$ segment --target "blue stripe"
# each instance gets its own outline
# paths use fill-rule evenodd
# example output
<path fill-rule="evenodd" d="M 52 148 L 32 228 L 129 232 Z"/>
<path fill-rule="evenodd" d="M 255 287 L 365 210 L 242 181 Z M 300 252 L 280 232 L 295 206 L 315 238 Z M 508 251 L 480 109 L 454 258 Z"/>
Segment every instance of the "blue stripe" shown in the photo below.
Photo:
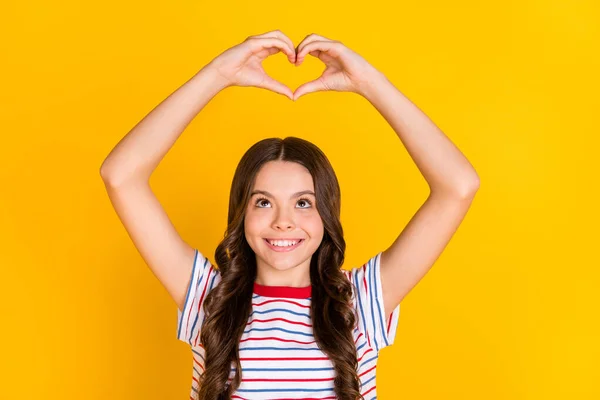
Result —
<path fill-rule="evenodd" d="M 214 274 L 211 282 L 208 289 L 210 291 L 214 286 L 214 282 L 219 274 L 221 272 L 215 269 L 214 272 L 215 272 Z"/>
<path fill-rule="evenodd" d="M 362 360 L 359 364 L 358 368 L 364 367 L 365 364 L 367 364 L 372 361 L 377 359 L 378 357 L 378 355 L 376 355 L 367 360 Z"/>
<path fill-rule="evenodd" d="M 277 311 L 285 312 L 296 315 L 308 318 L 310 318 L 309 314 L 300 313 L 289 310 L 287 309 L 280 308 L 276 309 L 272 309 L 266 310 L 261 311 L 257 310 L 252 311 L 249 316 L 251 316 L 255 313 L 260 314 L 265 314 Z"/>
<path fill-rule="evenodd" d="M 314 336 L 310 333 L 307 333 L 294 331 L 288 330 L 281 328 L 275 327 L 271 327 L 273 328 L 252 328 L 248 330 L 243 332 L 244 333 L 248 333 L 252 331 L 265 331 L 278 330 L 289 333 L 302 335 L 312 337 Z"/>
<path fill-rule="evenodd" d="M 365 385 L 370 382 L 376 378 L 375 374 L 373 377 L 372 377 L 368 380 L 364 382 L 363 381 L 363 385 Z"/>
<path fill-rule="evenodd" d="M 203 355 L 197 351 L 192 348 L 192 352 L 197 355 L 204 361 L 205 361 L 205 359 Z"/>
<path fill-rule="evenodd" d="M 378 314 L 381 327 L 382 336 L 386 345 L 389 345 L 386 333 L 384 311 L 382 311 L 380 302 L 383 302 L 383 293 L 379 293 L 377 289 L 380 283 L 377 279 L 377 271 L 379 271 L 380 265 L 380 254 L 377 254 L 375 262 L 375 270 L 373 276 L 376 281 L 374 286 L 376 291 L 376 297 L 382 300 L 376 302 L 378 309 L 379 313 Z"/>
<path fill-rule="evenodd" d="M 372 381 L 376 377 L 375 375 L 368 380 L 364 382 L 361 381 L 363 380 L 360 380 L 360 392 L 363 392 L 366 388 L 365 389 L 366 384 Z M 375 400 L 377 398 L 375 397 L 373 398 L 369 399 L 371 400 Z M 376 392 L 376 389 L 375 390 Z"/>
<path fill-rule="evenodd" d="M 196 263 L 198 252 L 197 248 L 196 250 L 195 248 L 195 253 L 193 267 L 191 276 L 187 291 L 186 299 L 185 299 L 183 312 L 181 314 L 181 319 L 179 322 L 178 337 L 181 337 L 181 331 L 186 312 L 189 299 L 195 271 L 196 269 Z"/>
<path fill-rule="evenodd" d="M 371 317 L 373 324 L 373 338 L 375 345 L 376 351 L 379 352 L 379 344 L 377 338 L 377 329 L 375 321 L 374 302 L 376 301 L 375 297 L 374 288 L 374 277 L 373 279 L 374 272 L 374 268 L 371 264 L 372 258 L 368 262 L 368 269 L 369 295 L 369 300 L 371 311 Z"/>
<path fill-rule="evenodd" d="M 362 341 L 364 342 L 358 347 L 357 347 L 356 351 L 357 349 L 357 352 L 368 343 L 366 341 Z"/>
<path fill-rule="evenodd" d="M 361 286 L 360 288 L 361 283 L 359 280 L 358 273 L 361 268 L 355 268 L 353 275 L 354 277 L 354 281 L 357 291 L 357 296 L 359 305 L 359 309 L 361 313 L 362 319 L 363 328 L 366 335 L 369 335 L 366 325 L 366 321 L 362 304 L 361 295 Z"/>
<path fill-rule="evenodd" d="M 202 275 L 196 287 L 195 296 L 199 298 L 198 294 L 200 285 L 203 281 L 206 274 L 206 266 L 208 262 L 208 258 L 205 258 L 201 273 Z M 190 336 L 187 340 L 191 343 L 194 331 L 199 318 L 198 319 L 200 312 L 200 307 L 199 305 L 198 310 L 198 311 L 195 316 L 193 324 L 190 332 Z"/>

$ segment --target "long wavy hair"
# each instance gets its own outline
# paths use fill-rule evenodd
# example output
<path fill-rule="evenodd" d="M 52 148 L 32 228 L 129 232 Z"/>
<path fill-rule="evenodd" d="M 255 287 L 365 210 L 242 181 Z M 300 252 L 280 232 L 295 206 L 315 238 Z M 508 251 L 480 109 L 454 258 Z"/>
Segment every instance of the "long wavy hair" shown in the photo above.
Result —
<path fill-rule="evenodd" d="M 215 252 L 216 267 L 221 274 L 221 281 L 208 293 L 203 305 L 206 317 L 202 327 L 200 339 L 205 351 L 205 370 L 200 377 L 198 399 L 203 400 L 229 400 L 240 385 L 242 372 L 238 345 L 251 313 L 253 288 L 257 270 L 255 254 L 245 238 L 244 227 L 245 212 L 257 174 L 265 162 L 280 160 L 299 163 L 308 169 L 314 181 L 317 209 L 324 225 L 324 235 L 321 243 L 311 258 L 310 266 L 311 296 L 310 314 L 312 321 L 314 338 L 317 345 L 329 358 L 335 369 L 334 389 L 337 398 L 343 400 L 364 399 L 360 393 L 360 381 L 358 377 L 356 348 L 353 337 L 353 330 L 357 321 L 352 304 L 352 283 L 343 275 L 342 267 L 346 247 L 340 220 L 341 195 L 338 181 L 333 169 L 324 153 L 315 145 L 308 141 L 295 137 L 264 139 L 251 146 L 243 156 L 235 171 L 230 192 L 227 229 Z M 234 364 L 235 376 L 228 386 L 227 382 Z"/>

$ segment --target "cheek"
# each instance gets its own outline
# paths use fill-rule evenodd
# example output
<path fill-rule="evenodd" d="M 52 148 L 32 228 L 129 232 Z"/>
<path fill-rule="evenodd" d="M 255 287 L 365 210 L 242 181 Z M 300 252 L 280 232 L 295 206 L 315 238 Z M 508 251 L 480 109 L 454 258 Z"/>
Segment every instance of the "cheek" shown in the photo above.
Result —
<path fill-rule="evenodd" d="M 264 229 L 264 225 L 265 223 L 264 218 L 259 217 L 254 214 L 247 214 L 245 218 L 245 230 L 248 235 L 252 236 L 259 235 Z"/>
<path fill-rule="evenodd" d="M 314 214 L 307 218 L 302 221 L 302 228 L 310 234 L 313 238 L 317 239 L 323 236 L 324 229 L 322 220 L 318 214 Z"/>

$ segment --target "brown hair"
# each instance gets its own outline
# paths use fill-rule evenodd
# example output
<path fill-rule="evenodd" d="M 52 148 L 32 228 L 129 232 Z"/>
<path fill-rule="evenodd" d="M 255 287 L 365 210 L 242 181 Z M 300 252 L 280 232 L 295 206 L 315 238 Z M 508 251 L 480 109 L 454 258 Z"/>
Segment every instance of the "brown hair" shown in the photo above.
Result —
<path fill-rule="evenodd" d="M 356 319 L 352 305 L 352 284 L 344 275 L 341 267 L 344 261 L 345 243 L 340 218 L 341 195 L 338 181 L 332 167 L 324 153 L 315 144 L 296 137 L 264 139 L 251 146 L 243 156 L 235 171 L 230 192 L 228 218 L 228 225 L 223 239 L 216 248 L 215 260 L 222 279 L 208 294 L 204 302 L 206 317 L 201 330 L 201 342 L 205 350 L 205 370 L 200 377 L 199 400 L 228 400 L 240 385 L 242 373 L 238 346 L 252 309 L 253 284 L 256 277 L 256 256 L 246 240 L 244 232 L 245 211 L 257 173 L 266 162 L 279 160 L 299 163 L 309 170 L 314 182 L 317 208 L 324 225 L 323 239 L 310 261 L 311 299 L 310 315 L 312 320 L 314 338 L 317 345 L 329 358 L 335 369 L 334 389 L 337 398 L 343 400 L 362 399 L 357 372 L 357 357 L 353 335 Z M 228 387 L 227 382 L 233 363 L 236 367 L 235 376 Z"/>

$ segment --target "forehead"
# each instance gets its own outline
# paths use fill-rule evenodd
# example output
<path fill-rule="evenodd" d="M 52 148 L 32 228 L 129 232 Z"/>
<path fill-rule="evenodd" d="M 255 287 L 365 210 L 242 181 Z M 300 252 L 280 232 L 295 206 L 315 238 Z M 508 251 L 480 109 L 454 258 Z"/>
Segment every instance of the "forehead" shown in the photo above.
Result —
<path fill-rule="evenodd" d="M 310 190 L 314 191 L 314 185 L 312 177 L 309 171 L 302 165 L 294 162 L 278 161 L 271 161 L 264 164 L 259 171 L 256 177 L 252 190 L 264 190 L 269 192 L 276 196 L 279 194 L 284 195 L 304 190 Z"/>

